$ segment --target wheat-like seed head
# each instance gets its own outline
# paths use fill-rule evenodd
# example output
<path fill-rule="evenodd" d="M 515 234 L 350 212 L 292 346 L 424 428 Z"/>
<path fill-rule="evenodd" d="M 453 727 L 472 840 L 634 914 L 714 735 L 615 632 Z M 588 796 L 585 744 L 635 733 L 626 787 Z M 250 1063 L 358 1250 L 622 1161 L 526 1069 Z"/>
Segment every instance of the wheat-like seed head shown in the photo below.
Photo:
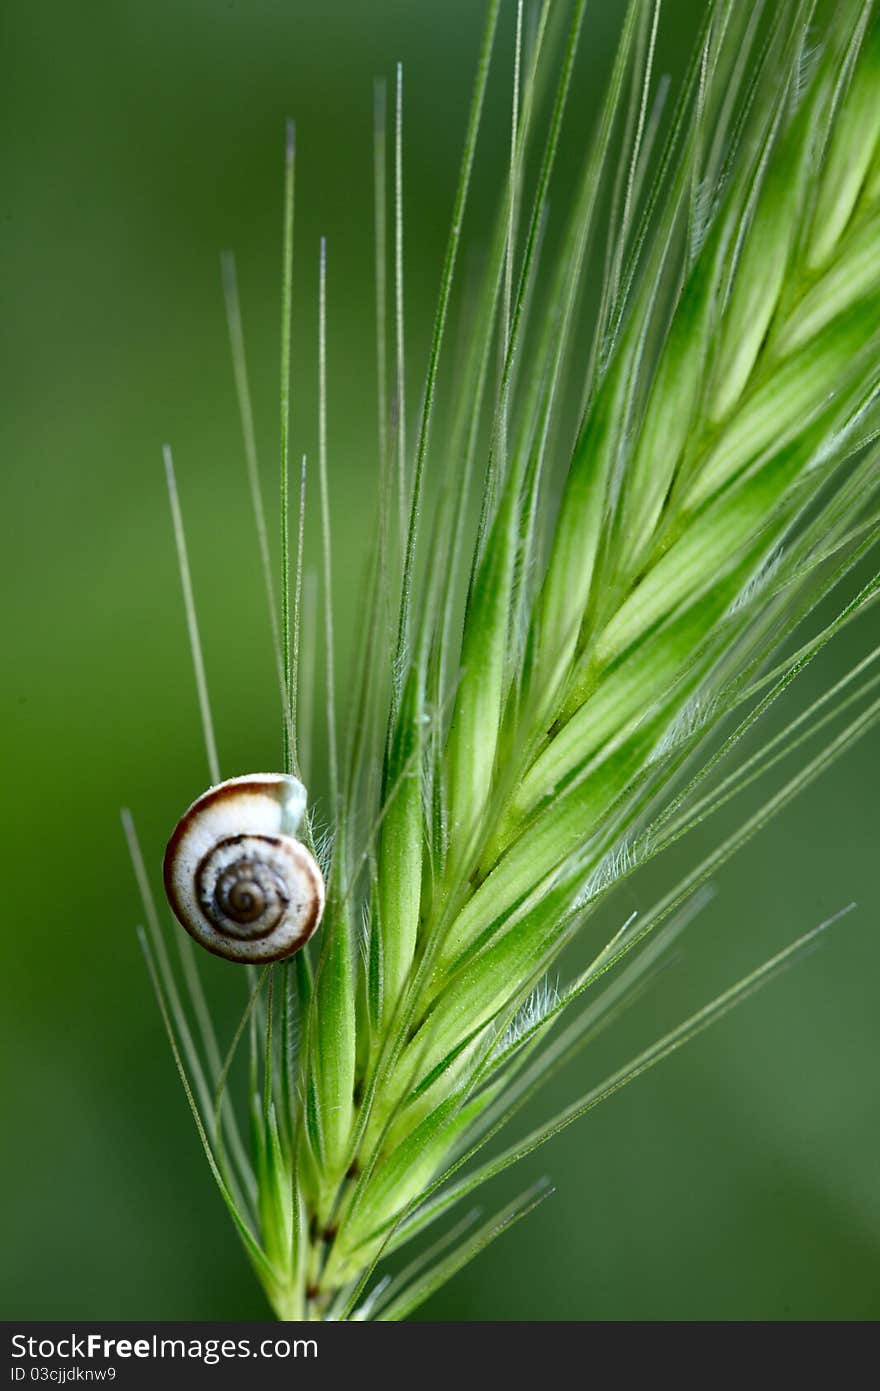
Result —
<path fill-rule="evenodd" d="M 329 709 L 332 844 L 317 852 L 329 879 L 320 950 L 257 977 L 226 1065 L 199 1056 L 150 911 L 153 974 L 210 1163 L 256 1270 L 280 1316 L 402 1317 L 542 1195 L 533 1191 L 405 1276 L 364 1296 L 375 1263 L 423 1231 L 475 1188 L 698 1032 L 780 968 L 803 943 L 782 953 L 500 1157 L 474 1165 L 475 1154 L 641 984 L 715 868 L 879 717 L 868 659 L 755 755 L 724 768 L 741 737 L 834 634 L 876 597 L 873 580 L 794 650 L 785 641 L 876 541 L 880 370 L 880 21 L 875 0 L 845 0 L 826 13 L 798 0 L 770 8 L 713 0 L 671 116 L 653 72 L 660 4 L 630 0 L 604 102 L 561 228 L 555 268 L 542 264 L 549 195 L 586 6 L 574 0 L 559 52 L 545 0 L 524 42 L 522 4 L 517 4 L 511 159 L 452 401 L 438 431 L 445 337 L 501 4 L 489 1 L 417 434 L 408 430 L 403 382 L 402 77 L 397 73 L 394 135 L 396 404 L 390 414 L 384 301 L 386 164 L 384 87 L 378 88 L 376 142 L 380 437 L 379 516 L 362 649 L 341 757 Z M 840 724 L 733 834 L 566 986 L 541 984 L 601 898 L 834 717 Z M 288 382 L 294 150 L 287 144 L 282 415 L 282 522 L 285 559 L 278 629 L 286 771 L 299 771 L 308 662 L 303 663 L 302 488 L 295 567 L 288 565 Z M 328 690 L 334 692 L 327 435 L 325 255 L 321 251 L 319 508 L 324 536 Z M 253 1160 L 246 1155 L 225 1084 L 243 1034 L 251 1034 Z M 257 474 L 234 273 L 226 263 L 227 302 L 251 478 Z M 580 329 L 584 279 L 604 238 L 605 270 L 587 352 Z M 542 145 L 537 113 L 551 80 L 550 114 Z M 265 524 L 255 486 L 258 530 L 268 577 Z M 569 448 L 569 401 L 583 403 Z M 524 177 L 533 148 L 539 149 L 534 187 Z"/>

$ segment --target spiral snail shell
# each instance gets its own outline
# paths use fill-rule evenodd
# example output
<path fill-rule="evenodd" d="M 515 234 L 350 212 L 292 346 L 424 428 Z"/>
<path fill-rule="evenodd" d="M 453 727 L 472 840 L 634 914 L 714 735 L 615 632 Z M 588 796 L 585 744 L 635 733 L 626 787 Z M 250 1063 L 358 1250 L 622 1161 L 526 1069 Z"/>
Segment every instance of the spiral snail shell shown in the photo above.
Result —
<path fill-rule="evenodd" d="M 305 808 L 306 790 L 295 777 L 273 774 L 254 774 L 230 779 L 209 789 L 190 806 L 176 826 L 166 849 L 163 869 L 166 892 L 174 914 L 189 934 L 211 953 L 236 962 L 260 964 L 284 959 L 299 950 L 317 928 L 324 908 L 324 882 L 314 857 L 294 836 Z"/>

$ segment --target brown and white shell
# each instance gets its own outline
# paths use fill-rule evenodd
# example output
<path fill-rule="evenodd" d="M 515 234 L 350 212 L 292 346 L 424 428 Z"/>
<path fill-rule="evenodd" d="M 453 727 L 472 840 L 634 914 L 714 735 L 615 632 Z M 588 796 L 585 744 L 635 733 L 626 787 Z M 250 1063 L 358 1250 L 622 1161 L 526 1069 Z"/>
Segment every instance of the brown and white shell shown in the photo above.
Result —
<path fill-rule="evenodd" d="M 236 962 L 263 964 L 287 958 L 300 949 L 318 927 L 324 907 L 324 881 L 319 867 L 308 849 L 294 837 L 305 807 L 305 788 L 295 777 L 275 774 L 252 774 L 223 781 L 200 796 L 181 817 L 167 845 L 164 862 L 164 881 L 169 902 L 178 921 L 198 943 L 214 954 Z"/>

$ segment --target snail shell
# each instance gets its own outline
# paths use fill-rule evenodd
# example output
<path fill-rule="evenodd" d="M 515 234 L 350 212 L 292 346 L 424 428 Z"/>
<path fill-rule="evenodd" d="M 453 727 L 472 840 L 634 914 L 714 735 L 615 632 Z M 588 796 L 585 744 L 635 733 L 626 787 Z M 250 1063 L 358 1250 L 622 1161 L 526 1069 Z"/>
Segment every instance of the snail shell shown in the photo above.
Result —
<path fill-rule="evenodd" d="M 324 908 L 324 885 L 321 872 L 311 853 L 294 836 L 306 804 L 305 787 L 294 777 L 272 774 L 254 774 L 228 780 L 209 789 L 190 806 L 175 827 L 164 856 L 164 884 L 173 912 L 186 931 L 208 951 L 233 961 L 259 964 L 284 959 L 299 950 L 317 928 Z"/>

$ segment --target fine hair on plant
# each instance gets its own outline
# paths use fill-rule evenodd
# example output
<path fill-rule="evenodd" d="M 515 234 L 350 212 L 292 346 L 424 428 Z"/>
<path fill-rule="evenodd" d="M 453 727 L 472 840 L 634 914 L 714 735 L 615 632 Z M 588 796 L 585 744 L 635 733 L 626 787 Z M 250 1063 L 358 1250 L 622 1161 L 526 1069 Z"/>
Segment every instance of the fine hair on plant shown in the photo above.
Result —
<path fill-rule="evenodd" d="M 403 69 L 375 87 L 374 166 L 378 415 L 362 424 L 376 463 L 374 539 L 359 607 L 357 657 L 343 684 L 334 664 L 332 441 L 327 363 L 328 247 L 318 249 L 318 458 L 300 458 L 290 400 L 296 141 L 288 128 L 284 167 L 279 508 L 264 507 L 234 261 L 224 256 L 223 279 L 246 465 L 272 626 L 281 729 L 278 772 L 226 782 L 190 810 L 187 874 L 199 874 L 216 852 L 209 891 L 169 881 L 176 915 L 208 914 L 203 943 L 238 964 L 243 1012 L 232 1038 L 219 1038 L 195 945 L 175 926 L 181 956 L 172 955 L 130 814 L 123 817 L 145 906 L 144 948 L 176 1062 L 211 1170 L 258 1278 L 280 1319 L 402 1319 L 550 1191 L 542 1182 L 487 1219 L 469 1206 L 482 1186 L 682 1045 L 787 966 L 829 923 L 821 923 L 524 1135 L 514 1119 L 654 978 L 665 951 L 706 902 L 706 884 L 726 860 L 879 720 L 877 648 L 770 734 L 759 722 L 833 638 L 873 604 L 879 585 L 868 564 L 880 530 L 880 19 L 876 0 L 707 0 L 685 72 L 672 84 L 658 70 L 662 0 L 628 0 L 592 127 L 581 134 L 575 171 L 559 155 L 591 18 L 586 0 L 488 0 L 420 397 L 406 391 Z M 687 872 L 605 941 L 595 938 L 597 911 L 627 879 L 762 780 L 760 793 L 710 851 L 693 851 Z M 222 783 L 171 450 L 164 457 L 212 785 Z M 483 148 L 483 109 L 497 90 L 511 115 L 503 159 Z M 492 224 L 468 217 L 475 181 L 498 190 Z M 589 945 L 590 962 L 566 980 L 563 954 L 576 936 Z M 306 527 L 324 538 L 319 574 L 304 563 Z M 328 772 L 322 785 L 311 778 L 318 716 Z M 479 276 L 463 292 L 463 251 L 480 248 Z M 272 558 L 280 526 L 280 577 Z"/>

